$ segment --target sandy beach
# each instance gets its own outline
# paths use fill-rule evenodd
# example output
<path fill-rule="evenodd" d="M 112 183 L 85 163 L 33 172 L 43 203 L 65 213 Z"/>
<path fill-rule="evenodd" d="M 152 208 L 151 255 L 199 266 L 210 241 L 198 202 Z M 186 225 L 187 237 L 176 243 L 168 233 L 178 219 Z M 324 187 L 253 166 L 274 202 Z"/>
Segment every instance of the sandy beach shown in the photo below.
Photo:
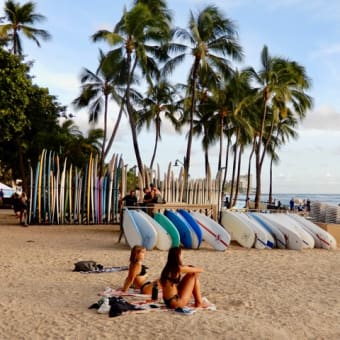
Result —
<path fill-rule="evenodd" d="M 0 305 L 0 339 L 163 339 L 168 338 L 189 339 L 340 339 L 340 249 L 333 251 L 314 249 L 299 251 L 246 249 L 233 245 L 223 253 L 214 251 L 205 242 L 200 250 L 184 250 L 185 263 L 203 267 L 206 271 L 201 275 L 202 293 L 218 307 L 216 311 L 198 310 L 194 315 L 188 316 L 177 315 L 169 311 L 161 312 L 132 313 L 112 318 L 87 308 L 99 299 L 97 294 L 107 287 L 117 288 L 122 285 L 127 271 L 110 273 L 88 274 L 73 272 L 74 263 L 80 260 L 94 260 L 105 266 L 127 266 L 130 250 L 124 241 L 118 243 L 118 226 L 32 226 L 25 228 L 14 224 L 0 223 L 1 246 L 0 251 L 1 264 L 0 281 L 1 300 Z M 149 268 L 149 279 L 158 277 L 166 260 L 167 252 L 153 250 L 146 253 L 145 263 Z M 0 216 L 4 223 L 4 211 Z"/>

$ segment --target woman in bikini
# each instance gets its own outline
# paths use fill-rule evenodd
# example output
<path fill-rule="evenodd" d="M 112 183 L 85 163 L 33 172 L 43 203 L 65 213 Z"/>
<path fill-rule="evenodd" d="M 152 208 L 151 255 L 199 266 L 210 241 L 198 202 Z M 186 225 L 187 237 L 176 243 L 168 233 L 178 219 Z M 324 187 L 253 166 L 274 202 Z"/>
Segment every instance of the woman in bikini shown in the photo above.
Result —
<path fill-rule="evenodd" d="M 203 272 L 203 269 L 197 267 L 182 265 L 182 259 L 181 248 L 177 247 L 174 247 L 169 250 L 167 262 L 161 274 L 160 282 L 162 287 L 163 295 L 163 300 L 167 307 L 173 309 L 185 307 L 190 301 L 192 294 L 195 301 L 195 307 L 205 307 L 205 303 L 203 303 L 200 289 L 199 274 Z M 181 274 L 185 274 L 182 279 Z"/>
<path fill-rule="evenodd" d="M 141 294 L 152 294 L 152 289 L 154 282 L 147 281 L 147 272 L 145 271 L 149 268 L 142 264 L 146 253 L 146 249 L 142 246 L 136 245 L 131 249 L 130 258 L 130 263 L 127 276 L 124 283 L 122 291 L 126 292 L 130 288 L 140 289 Z"/>

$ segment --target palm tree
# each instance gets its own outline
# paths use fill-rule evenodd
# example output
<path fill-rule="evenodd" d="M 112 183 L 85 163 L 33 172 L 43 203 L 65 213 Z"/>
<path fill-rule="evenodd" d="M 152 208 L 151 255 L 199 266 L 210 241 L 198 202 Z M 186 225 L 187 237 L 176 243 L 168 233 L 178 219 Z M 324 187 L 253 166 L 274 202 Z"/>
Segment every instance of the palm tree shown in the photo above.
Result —
<path fill-rule="evenodd" d="M 20 36 L 21 31 L 25 37 L 36 42 L 37 46 L 40 47 L 40 43 L 39 39 L 46 41 L 51 38 L 50 34 L 45 30 L 35 28 L 33 25 L 37 22 L 44 21 L 45 17 L 39 13 L 35 13 L 36 4 L 32 2 L 28 2 L 22 5 L 11 0 L 7 0 L 5 3 L 5 17 L 8 21 L 8 23 L 0 24 L 0 36 L 4 37 L 12 42 L 12 52 L 16 55 L 22 55 L 22 44 Z"/>
<path fill-rule="evenodd" d="M 268 147 L 268 153 L 270 157 L 270 176 L 269 191 L 269 195 L 268 199 L 269 203 L 272 203 L 272 196 L 273 168 L 273 164 L 277 164 L 279 161 L 279 156 L 277 150 L 283 145 L 287 143 L 290 138 L 296 139 L 298 135 L 295 129 L 294 129 L 297 125 L 298 122 L 289 109 L 285 117 L 280 117 L 278 122 L 275 125 L 273 133 L 273 137 L 272 137 Z"/>
<path fill-rule="evenodd" d="M 258 73 L 253 69 L 249 69 L 258 85 L 258 92 L 255 100 L 261 99 L 263 107 L 262 114 L 260 118 L 260 124 L 257 136 L 257 140 L 255 149 L 256 161 L 256 197 L 255 208 L 259 207 L 261 192 L 261 175 L 264 158 L 270 141 L 274 126 L 275 119 L 275 115 L 286 113 L 289 106 L 293 112 L 299 119 L 303 119 L 307 110 L 312 107 L 312 98 L 304 92 L 310 88 L 310 81 L 304 68 L 296 62 L 276 57 L 271 57 L 265 45 L 261 54 L 262 67 Z M 274 114 L 270 124 L 271 128 L 269 130 L 265 140 L 265 144 L 263 144 L 266 122 L 268 121 L 267 116 L 268 107 L 272 109 Z"/>
<path fill-rule="evenodd" d="M 101 148 L 100 167 L 99 176 L 103 172 L 105 157 L 107 132 L 108 126 L 107 127 L 109 99 L 113 99 L 120 104 L 121 99 L 119 93 L 124 90 L 120 88 L 121 76 L 121 69 L 122 61 L 117 59 L 114 64 L 106 62 L 105 56 L 100 50 L 99 65 L 96 73 L 84 68 L 81 74 L 80 80 L 82 84 L 82 89 L 81 94 L 71 103 L 78 109 L 88 107 L 89 113 L 89 123 L 98 123 L 99 116 L 103 111 L 104 115 L 104 119 L 103 140 Z M 116 125 L 118 127 L 122 113 L 122 110 L 117 118 Z"/>
<path fill-rule="evenodd" d="M 188 30 L 182 29 L 176 29 L 174 33 L 174 37 L 189 42 L 188 48 L 193 56 L 193 60 L 188 79 L 190 103 L 188 112 L 189 114 L 188 120 L 189 126 L 186 155 L 184 159 L 184 170 L 185 182 L 187 183 L 190 165 L 190 161 L 193 131 L 194 113 L 196 109 L 196 99 L 197 85 L 200 78 L 203 78 L 200 83 L 205 84 L 208 80 L 210 84 L 209 89 L 216 87 L 220 80 L 220 74 L 227 75 L 231 73 L 231 69 L 228 61 L 225 57 L 230 57 L 235 60 L 242 60 L 242 50 L 237 40 L 237 35 L 234 23 L 229 19 L 224 16 L 216 6 L 210 5 L 206 7 L 195 16 L 191 11 Z M 170 64 L 169 69 L 172 70 L 175 63 L 182 62 L 184 58 L 184 54 L 180 54 L 174 58 Z"/>
<path fill-rule="evenodd" d="M 140 174 L 143 173 L 143 164 L 139 148 L 137 136 L 136 112 L 132 105 L 131 94 L 131 86 L 135 80 L 137 66 L 149 82 L 150 82 L 153 75 L 159 76 L 159 72 L 154 57 L 158 60 L 165 60 L 167 54 L 160 48 L 160 44 L 167 42 L 170 37 L 170 24 L 168 18 L 164 13 L 168 14 L 165 5 L 160 1 L 135 1 L 135 4 L 130 11 L 125 11 L 121 19 L 117 24 L 112 32 L 105 30 L 98 31 L 92 36 L 93 42 L 102 41 L 106 41 L 111 46 L 116 48 L 108 52 L 108 58 L 124 58 L 124 68 L 127 80 L 125 93 L 123 97 L 125 106 L 127 111 L 132 135 L 134 149 Z"/>
<path fill-rule="evenodd" d="M 149 167 L 152 170 L 156 154 L 158 143 L 161 139 L 161 134 L 162 116 L 168 119 L 177 130 L 178 128 L 178 121 L 174 115 L 177 111 L 178 107 L 178 103 L 176 103 L 176 88 L 163 78 L 155 85 L 150 85 L 147 91 L 146 96 L 141 103 L 143 107 L 141 110 L 137 112 L 137 128 L 139 129 L 145 125 L 149 130 L 152 122 L 155 127 L 155 139 L 154 148 Z"/>

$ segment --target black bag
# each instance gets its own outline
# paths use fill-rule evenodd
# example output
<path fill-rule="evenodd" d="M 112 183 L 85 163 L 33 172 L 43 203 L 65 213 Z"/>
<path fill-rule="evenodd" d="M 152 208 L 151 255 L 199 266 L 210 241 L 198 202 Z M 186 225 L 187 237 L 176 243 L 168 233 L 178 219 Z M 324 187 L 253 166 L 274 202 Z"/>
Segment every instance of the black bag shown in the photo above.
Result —
<path fill-rule="evenodd" d="M 110 311 L 109 312 L 109 317 L 114 317 L 119 316 L 124 312 L 134 310 L 142 310 L 143 308 L 138 307 L 130 303 L 125 300 L 120 296 L 118 297 L 114 296 L 109 298 Z"/>
<path fill-rule="evenodd" d="M 89 260 L 91 261 L 80 261 L 74 264 L 75 266 L 74 270 L 72 271 L 83 272 L 94 271 L 98 269 L 100 269 L 101 265 L 98 265 L 95 261 Z"/>

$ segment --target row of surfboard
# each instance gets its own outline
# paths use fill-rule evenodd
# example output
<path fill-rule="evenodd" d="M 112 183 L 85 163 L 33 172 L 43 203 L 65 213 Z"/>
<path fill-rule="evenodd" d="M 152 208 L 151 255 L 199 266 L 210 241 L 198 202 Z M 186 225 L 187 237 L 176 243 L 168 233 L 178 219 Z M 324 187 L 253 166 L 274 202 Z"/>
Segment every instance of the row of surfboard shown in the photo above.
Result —
<path fill-rule="evenodd" d="M 35 171 L 30 166 L 29 197 L 29 206 L 28 223 L 49 224 L 83 223 L 88 224 L 112 223 L 118 221 L 120 213 L 119 198 L 122 181 L 126 181 L 123 177 L 122 170 L 124 166 L 121 156 L 114 154 L 109 163 L 106 172 L 100 177 L 98 173 L 98 156 L 94 157 L 90 156 L 89 161 L 80 169 L 74 167 L 65 159 L 61 160 L 58 154 L 50 150 L 43 149 L 36 166 Z"/>
<path fill-rule="evenodd" d="M 282 213 L 278 214 L 248 212 L 222 211 L 221 225 L 203 213 L 179 209 L 175 211 L 165 209 L 163 213 L 157 213 L 152 217 L 144 211 L 140 209 L 133 210 L 124 208 L 122 226 L 126 240 L 131 248 L 135 245 L 142 245 L 147 249 L 157 248 L 161 250 L 167 250 L 172 247 L 181 245 L 189 249 L 198 249 L 204 239 L 215 250 L 223 251 L 227 249 L 231 241 L 235 241 L 244 248 L 270 249 L 275 248 L 283 249 L 300 250 L 306 248 L 321 248 L 331 250 L 337 247 L 336 240 L 332 235 L 309 220 L 299 215 Z"/>
<path fill-rule="evenodd" d="M 220 251 L 226 250 L 230 243 L 230 235 L 222 226 L 209 217 L 199 212 L 189 212 L 183 209 L 179 209 L 176 211 L 166 209 L 163 213 L 158 212 L 152 217 L 144 211 L 140 209 L 129 209 L 125 208 L 123 212 L 123 218 L 122 225 L 125 237 L 128 244 L 131 248 L 135 245 L 142 245 L 147 249 L 157 248 L 161 250 L 167 250 L 173 247 L 181 245 L 189 249 L 198 249 L 204 239 L 214 249 Z"/>
<path fill-rule="evenodd" d="M 298 250 L 305 248 L 313 248 L 334 249 L 337 247 L 336 240 L 332 235 L 309 220 L 297 214 L 283 213 L 266 213 L 223 211 L 222 216 L 221 223 L 225 229 L 229 232 L 232 240 L 236 241 L 242 246 L 248 248 L 254 247 L 260 249 L 268 248 L 269 249 L 274 248 Z"/>

